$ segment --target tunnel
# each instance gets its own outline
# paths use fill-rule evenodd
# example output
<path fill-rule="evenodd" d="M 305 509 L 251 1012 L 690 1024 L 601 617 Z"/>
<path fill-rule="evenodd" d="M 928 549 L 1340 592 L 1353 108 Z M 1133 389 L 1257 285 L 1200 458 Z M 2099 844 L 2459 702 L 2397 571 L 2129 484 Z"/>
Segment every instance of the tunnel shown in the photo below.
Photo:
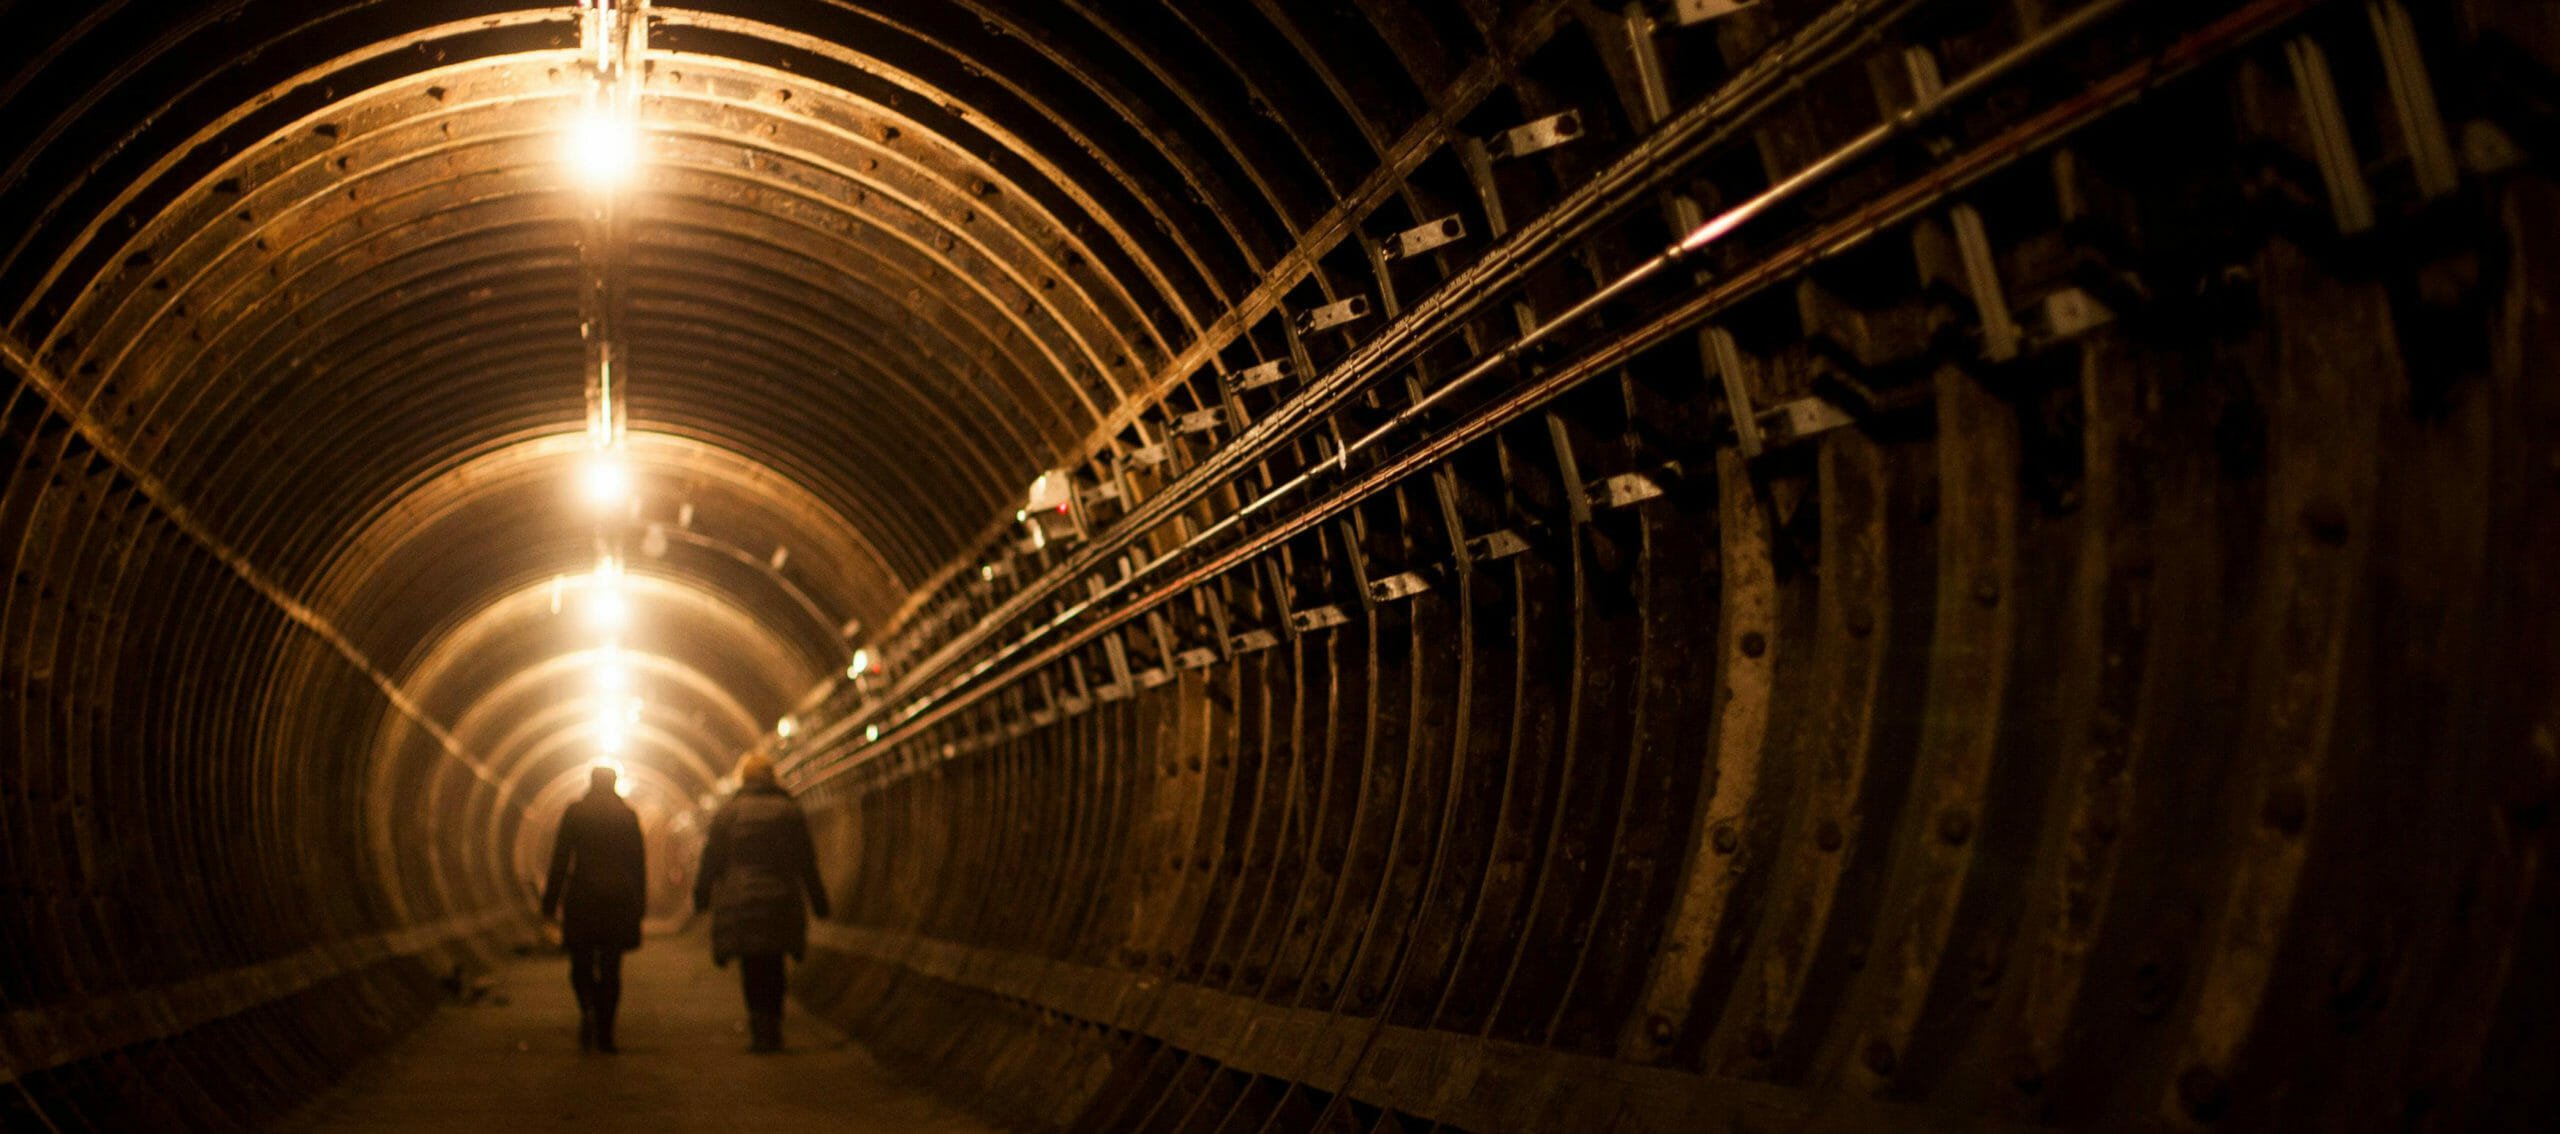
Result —
<path fill-rule="evenodd" d="M 2527 0 L 1410 0 L 94 0 L 0 5 L 0 553 L 0 1124 L 17 1131 L 244 1129 L 285 1122 L 471 1007 L 495 972 L 558 981 L 537 899 L 555 831 L 596 765 L 613 767 L 647 838 L 649 955 L 711 970 L 688 894 L 705 827 L 759 754 L 806 810 L 830 906 L 791 975 L 794 1008 L 911 1090 L 994 1130 L 1191 1134 L 1318 1131 L 2529 1130 L 2555 1121 L 2553 795 L 2560 778 L 2560 379 L 2560 9 Z M 726 1051 L 617 1057 L 676 1088 L 722 1076 Z M 591 1073 L 561 1018 L 506 1060 Z M 864 1106 L 807 1075 L 821 1118 Z"/>

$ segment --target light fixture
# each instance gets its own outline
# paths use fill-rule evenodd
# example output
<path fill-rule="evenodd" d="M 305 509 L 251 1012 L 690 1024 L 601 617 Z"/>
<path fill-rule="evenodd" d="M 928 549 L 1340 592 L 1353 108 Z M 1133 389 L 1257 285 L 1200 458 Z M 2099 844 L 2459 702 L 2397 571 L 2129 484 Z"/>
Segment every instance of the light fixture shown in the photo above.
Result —
<path fill-rule="evenodd" d="M 786 716 L 779 719 L 775 726 L 775 732 L 778 737 L 786 740 L 792 737 L 796 729 L 796 720 L 792 717 Z"/>
<path fill-rule="evenodd" d="M 872 662 L 867 648 L 859 648 L 854 651 L 846 672 L 848 678 L 861 678 L 871 669 Z"/>
<path fill-rule="evenodd" d="M 565 136 L 565 158 L 579 181 L 592 191 L 609 192 L 624 186 L 633 178 L 640 161 L 640 139 L 637 124 L 605 107 L 593 107 L 571 124 Z"/>
<path fill-rule="evenodd" d="M 876 724 L 866 727 L 866 742 L 876 742 L 880 736 L 881 730 Z"/>
<path fill-rule="evenodd" d="M 629 601 L 617 589 L 601 588 L 588 599 L 588 617 L 591 624 L 600 630 L 618 630 L 628 626 L 631 614 Z"/>
<path fill-rule="evenodd" d="M 616 507 L 628 501 L 632 495 L 632 480 L 628 467 L 611 452 L 597 452 L 589 458 L 581 473 L 582 491 L 588 503 L 600 510 Z"/>

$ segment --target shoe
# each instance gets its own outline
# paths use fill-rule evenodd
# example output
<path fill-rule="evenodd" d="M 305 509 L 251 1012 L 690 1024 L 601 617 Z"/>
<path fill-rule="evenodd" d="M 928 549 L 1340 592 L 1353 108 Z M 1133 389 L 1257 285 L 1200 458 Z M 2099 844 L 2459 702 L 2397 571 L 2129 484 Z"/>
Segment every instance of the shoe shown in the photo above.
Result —
<path fill-rule="evenodd" d="M 593 1049 L 596 1039 L 596 1021 L 594 1013 L 582 1009 L 579 1026 L 578 1037 L 579 1048 L 582 1052 Z"/>
<path fill-rule="evenodd" d="M 614 1054 L 618 1051 L 614 1039 L 614 1025 L 615 1015 L 611 1010 L 595 1012 L 594 1049 L 602 1054 Z"/>
<path fill-rule="evenodd" d="M 750 1018 L 750 1052 L 767 1053 L 779 1051 L 782 1045 L 779 1014 L 770 1013 L 751 1013 Z"/>

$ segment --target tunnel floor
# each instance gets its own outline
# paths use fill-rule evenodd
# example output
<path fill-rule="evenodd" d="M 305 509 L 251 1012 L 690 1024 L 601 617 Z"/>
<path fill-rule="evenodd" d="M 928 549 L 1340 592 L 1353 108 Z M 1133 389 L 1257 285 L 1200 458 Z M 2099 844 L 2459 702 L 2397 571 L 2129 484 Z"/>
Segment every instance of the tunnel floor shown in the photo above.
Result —
<path fill-rule="evenodd" d="M 966 1134 L 996 1129 L 907 1086 L 833 1026 L 796 1008 L 786 1019 L 786 1051 L 772 1056 L 747 1054 L 735 968 L 713 968 L 704 931 L 653 938 L 626 958 L 618 1055 L 581 1054 L 575 1046 L 575 1009 L 561 957 L 547 954 L 511 961 L 489 976 L 492 986 L 476 1003 L 449 1003 L 387 1051 L 351 1072 L 340 1085 L 276 1127 L 293 1132 L 485 1129 L 651 1130 L 655 1134 L 700 1130 L 907 1132 Z"/>

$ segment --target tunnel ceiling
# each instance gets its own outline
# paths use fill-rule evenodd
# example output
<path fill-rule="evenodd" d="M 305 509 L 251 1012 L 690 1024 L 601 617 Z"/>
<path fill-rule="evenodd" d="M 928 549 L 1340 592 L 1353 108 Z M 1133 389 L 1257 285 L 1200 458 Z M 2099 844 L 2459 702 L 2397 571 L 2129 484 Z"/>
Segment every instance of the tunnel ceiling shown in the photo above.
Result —
<path fill-rule="evenodd" d="M 1085 452 L 1236 328 L 1235 310 L 1426 105 L 1423 92 L 1476 50 L 1415 14 L 1295 11 L 1274 4 L 1108 13 L 1058 5 L 751 3 L 654 7 L 640 87 L 644 161 L 604 229 L 562 146 L 593 80 L 576 7 L 456 3 L 234 3 L 167 10 L 120 3 L 18 12 L 0 210 L 23 220 L 0 253 L 0 301 L 12 354 L 233 556 L 324 621 L 439 723 L 467 720 L 478 697 L 568 648 L 575 637 L 538 628 L 571 615 L 509 598 L 593 569 L 596 542 L 574 496 L 584 398 L 581 291 L 608 241 L 636 488 L 630 566 L 711 598 L 639 611 L 680 665 L 699 667 L 767 725 L 919 587 L 1005 518 L 1034 473 Z M 715 643 L 743 631 L 772 640 L 749 670 Z M 463 749 L 498 742 L 466 728 Z"/>

